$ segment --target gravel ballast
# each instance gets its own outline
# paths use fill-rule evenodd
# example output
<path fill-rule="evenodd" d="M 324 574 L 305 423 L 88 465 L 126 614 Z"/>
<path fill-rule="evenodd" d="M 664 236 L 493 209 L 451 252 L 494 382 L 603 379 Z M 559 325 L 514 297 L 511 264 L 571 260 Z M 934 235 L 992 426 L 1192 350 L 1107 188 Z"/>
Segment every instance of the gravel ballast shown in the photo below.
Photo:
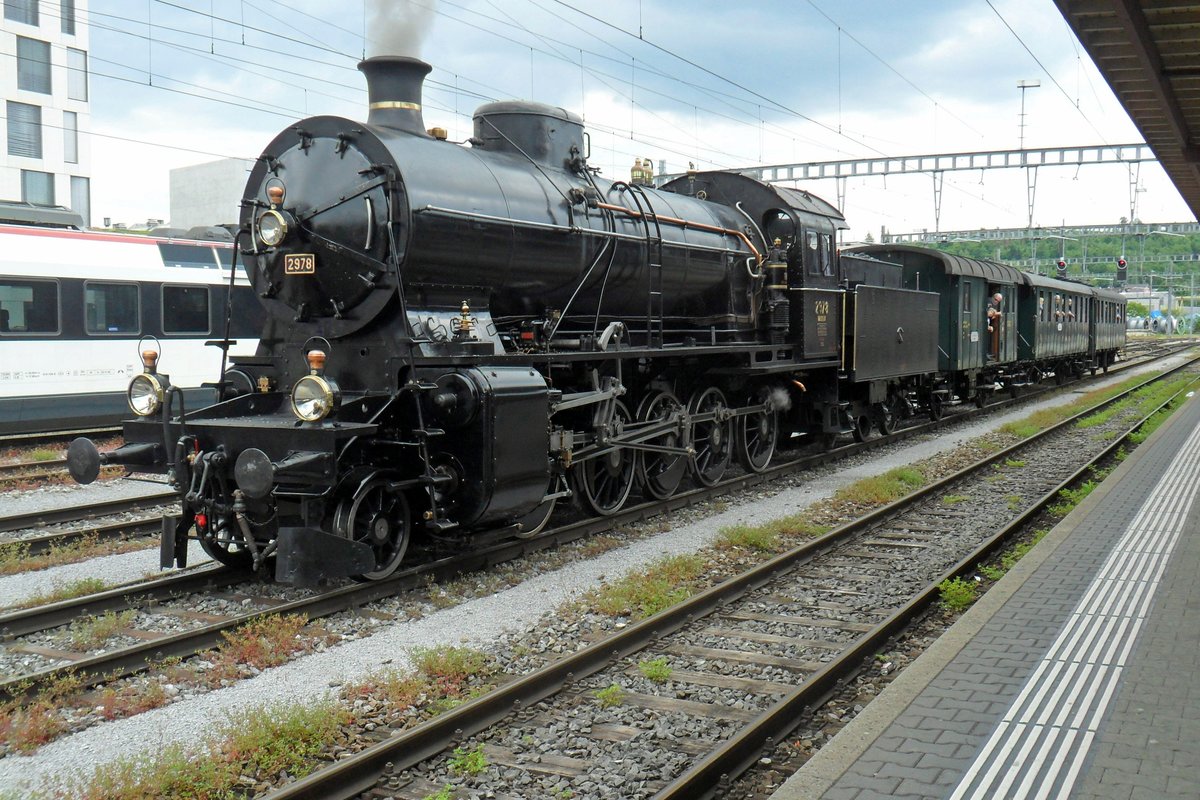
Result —
<path fill-rule="evenodd" d="M 666 555 L 692 553 L 713 542 L 723 527 L 739 524 L 760 524 L 794 513 L 857 480 L 951 450 L 1011 420 L 1024 418 L 1037 409 L 1072 402 L 1075 394 L 1066 395 L 945 431 L 941 435 L 894 446 L 814 474 L 806 483 L 773 494 L 765 489 L 731 501 L 725 510 L 606 553 L 530 579 L 509 589 L 430 614 L 421 620 L 382 625 L 377 633 L 310 655 L 226 688 L 198 695 L 130 718 L 101 724 L 51 743 L 30 756 L 9 756 L 0 761 L 0 785 L 18 793 L 118 758 L 153 752 L 172 742 L 198 743 L 233 710 L 267 704 L 308 702 L 335 695 L 338 686 L 384 668 L 408 669 L 407 653 L 413 646 L 466 645 L 486 650 L 513 633 L 533 629 L 544 615 L 603 581 L 640 568 Z M 56 580 L 67 581 L 62 567 L 36 573 L 43 589 Z M 57 491 L 45 502 L 59 504 L 81 500 Z M 10 579 L 0 580 L 0 598 L 11 604 Z M 151 568 L 143 564 L 134 578 Z M 24 493 L 26 503 L 38 490 Z M 130 554 L 110 559 L 124 559 L 144 554 Z M 146 552 L 156 563 L 157 551 Z M 1102 384 L 1088 384 L 1087 392 Z"/>

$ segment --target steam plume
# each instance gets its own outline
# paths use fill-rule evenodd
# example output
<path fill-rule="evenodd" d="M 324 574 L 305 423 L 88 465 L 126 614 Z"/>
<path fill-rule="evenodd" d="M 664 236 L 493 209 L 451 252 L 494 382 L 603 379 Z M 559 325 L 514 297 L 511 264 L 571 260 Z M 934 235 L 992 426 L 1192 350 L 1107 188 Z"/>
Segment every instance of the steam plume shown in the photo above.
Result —
<path fill-rule="evenodd" d="M 367 56 L 393 55 L 419 58 L 422 41 L 430 29 L 435 13 L 436 0 L 370 0 L 367 15 Z"/>

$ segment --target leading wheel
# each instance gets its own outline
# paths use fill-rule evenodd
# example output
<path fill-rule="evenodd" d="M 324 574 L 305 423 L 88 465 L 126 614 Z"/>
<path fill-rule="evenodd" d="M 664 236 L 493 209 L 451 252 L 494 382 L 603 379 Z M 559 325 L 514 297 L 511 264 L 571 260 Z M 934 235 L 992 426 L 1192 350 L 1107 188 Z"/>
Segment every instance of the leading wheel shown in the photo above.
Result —
<path fill-rule="evenodd" d="M 736 426 L 737 436 L 736 444 L 738 460 L 749 472 L 762 472 L 768 467 L 775 449 L 779 430 L 778 412 L 769 399 L 769 390 L 764 387 L 751 401 L 760 403 L 760 407 L 746 415 L 738 417 Z"/>
<path fill-rule="evenodd" d="M 358 579 L 372 581 L 387 578 L 397 570 L 407 549 L 411 533 L 411 523 L 408 504 L 402 493 L 390 490 L 390 481 L 376 479 L 362 485 L 352 498 L 344 500 L 339 504 L 334 516 L 334 532 L 338 535 L 370 546 L 376 560 L 374 569 L 354 577 Z"/>
<path fill-rule="evenodd" d="M 686 455 L 680 452 L 666 452 L 640 449 L 637 453 L 637 468 L 638 478 L 646 494 L 655 499 L 666 499 L 674 494 L 687 470 L 688 462 Z M 659 391 L 647 395 L 639 405 L 637 417 L 639 423 L 652 423 L 668 421 L 674 414 L 676 420 L 681 419 L 682 405 L 670 391 Z M 677 425 L 644 443 L 650 445 L 678 449 L 686 443 Z"/>
<path fill-rule="evenodd" d="M 731 461 L 733 452 L 733 421 L 728 415 L 728 409 L 724 395 L 716 387 L 710 387 L 692 396 L 688 406 L 688 412 L 692 417 L 713 415 L 711 419 L 693 422 L 692 433 L 692 443 L 695 454 L 691 466 L 691 473 L 696 482 L 705 487 L 711 487 L 719 482 Z"/>
<path fill-rule="evenodd" d="M 624 504 L 633 486 L 636 470 L 636 452 L 629 447 L 615 446 L 606 453 L 577 463 L 572 470 L 572 482 L 585 510 L 589 510 L 597 515 L 606 516 L 617 513 Z M 628 409 L 618 401 L 606 434 L 609 437 L 621 435 L 631 419 Z"/>
<path fill-rule="evenodd" d="M 249 566 L 253 561 L 252 554 L 247 548 L 241 532 L 236 530 L 232 524 L 216 530 L 211 536 L 201 536 L 200 541 L 202 549 L 214 560 L 227 566 L 236 567 L 242 567 Z"/>

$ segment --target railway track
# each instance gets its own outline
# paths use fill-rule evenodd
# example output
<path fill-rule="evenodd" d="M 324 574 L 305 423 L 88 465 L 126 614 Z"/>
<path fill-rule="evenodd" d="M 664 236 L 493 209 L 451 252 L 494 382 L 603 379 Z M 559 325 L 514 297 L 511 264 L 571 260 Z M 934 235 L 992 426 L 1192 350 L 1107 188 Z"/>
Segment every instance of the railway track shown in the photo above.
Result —
<path fill-rule="evenodd" d="M 0 532 L 9 532 L 66 523 L 82 522 L 116 514 L 155 507 L 169 502 L 179 496 L 172 490 L 166 490 L 140 497 L 90 503 L 83 505 L 62 507 L 23 513 L 0 516 Z"/>
<path fill-rule="evenodd" d="M 0 484 L 17 480 L 40 480 L 65 473 L 66 463 L 66 458 L 54 458 L 37 461 L 28 461 L 4 464 L 0 464 Z"/>
<path fill-rule="evenodd" d="M 918 492 L 628 627 L 418 726 L 403 731 L 375 730 L 380 742 L 270 794 L 269 799 L 383 797 L 422 800 L 450 786 L 498 797 L 651 797 L 664 799 L 712 797 L 784 737 L 848 675 L 934 601 L 941 581 L 967 572 L 989 553 L 1034 522 L 1061 491 L 1089 477 L 1092 466 L 1111 458 L 1148 416 L 1124 427 L 1124 434 L 1098 441 L 1095 430 L 1074 427 L 1078 419 L 1121 400 L 1118 396 Z M 658 682 L 638 668 L 653 658 L 667 662 L 670 675 Z M 461 769 L 463 753 L 477 753 L 482 766 L 473 778 Z M 1000 496 L 992 481 L 999 469 L 1008 495 Z M 1063 453 L 1088 453 L 1072 463 Z"/>
<path fill-rule="evenodd" d="M 0 697 L 29 696 L 70 671 L 82 679 L 83 686 L 92 686 L 114 677 L 133 674 L 168 656 L 187 657 L 222 642 L 222 633 L 269 614 L 304 614 L 311 620 L 408 591 L 434 580 L 443 580 L 610 529 L 769 482 L 789 474 L 878 445 L 927 432 L 951 423 L 952 417 L 899 431 L 891 437 L 852 444 L 831 451 L 809 454 L 777 465 L 764 472 L 731 478 L 714 487 L 683 492 L 666 501 L 638 504 L 613 517 L 585 519 L 542 532 L 534 538 L 482 544 L 465 554 L 431 560 L 397 574 L 390 580 L 376 583 L 352 584 L 286 601 L 258 593 L 248 572 L 216 568 L 184 573 L 37 608 L 0 615 L 0 636 L 7 640 L 6 651 L 21 652 L 45 658 L 45 667 L 11 677 L 0 684 Z M 95 654 L 74 652 L 46 644 L 47 632 L 81 618 L 137 609 L 137 626 L 120 632 L 127 640 L 127 646 L 106 646 L 107 652 Z M 229 614 L 191 614 L 188 595 L 210 596 L 220 594 L 250 606 Z M 190 628 L 182 631 L 162 630 L 154 621 L 189 619 Z M 995 409 L 1021 400 L 996 403 Z"/>

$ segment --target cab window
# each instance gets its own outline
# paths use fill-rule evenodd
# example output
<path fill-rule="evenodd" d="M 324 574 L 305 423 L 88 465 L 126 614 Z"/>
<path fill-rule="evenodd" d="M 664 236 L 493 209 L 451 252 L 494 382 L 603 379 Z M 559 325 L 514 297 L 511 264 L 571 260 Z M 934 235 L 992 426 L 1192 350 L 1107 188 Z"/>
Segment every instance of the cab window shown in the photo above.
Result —
<path fill-rule="evenodd" d="M 804 259 L 808 266 L 808 270 L 810 274 L 817 275 L 821 274 L 820 258 L 819 251 L 819 235 L 815 232 L 809 231 L 806 235 L 806 251 L 804 255 Z"/>

